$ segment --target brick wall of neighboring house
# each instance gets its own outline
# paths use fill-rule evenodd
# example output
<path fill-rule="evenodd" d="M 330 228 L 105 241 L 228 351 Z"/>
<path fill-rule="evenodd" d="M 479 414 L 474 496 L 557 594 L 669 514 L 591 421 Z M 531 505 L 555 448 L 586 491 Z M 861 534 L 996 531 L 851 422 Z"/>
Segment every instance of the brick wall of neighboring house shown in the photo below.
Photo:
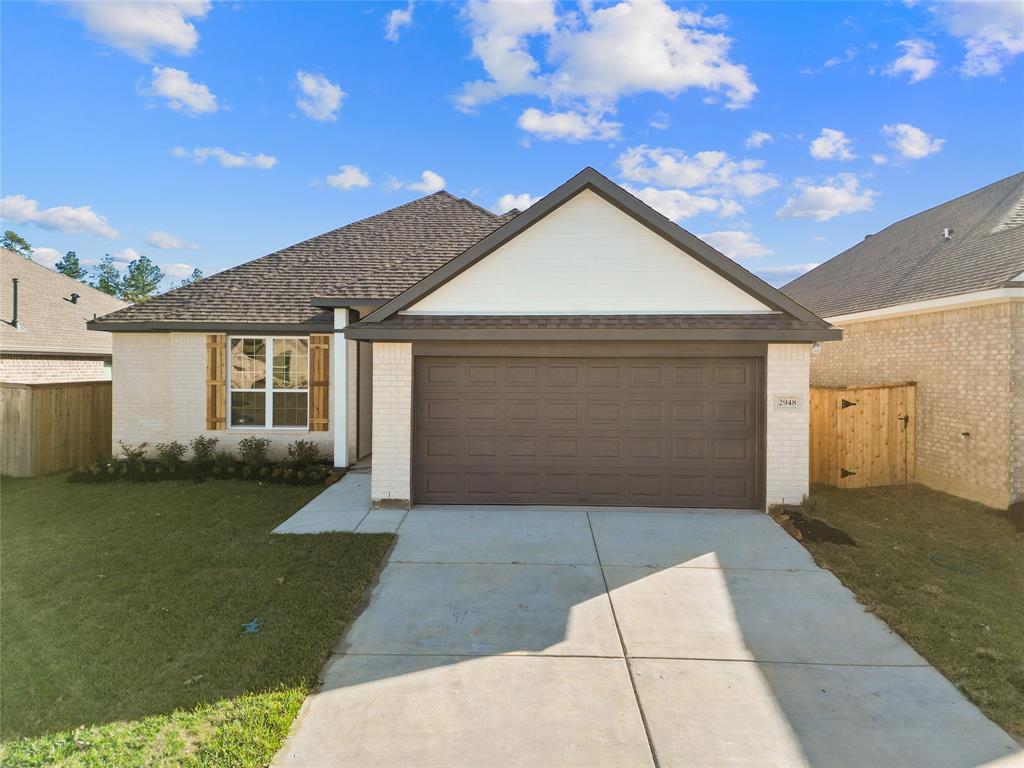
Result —
<path fill-rule="evenodd" d="M 279 458 L 285 454 L 288 443 L 301 439 L 317 442 L 325 456 L 333 456 L 334 390 L 332 386 L 329 401 L 329 430 L 312 433 L 305 429 L 233 429 L 213 431 L 206 429 L 206 333 L 114 333 L 112 393 L 113 422 L 112 437 L 114 455 L 120 455 L 119 440 L 135 444 L 148 441 L 151 452 L 155 443 L 176 440 L 186 444 L 199 434 L 219 439 L 218 449 L 235 450 L 241 438 L 253 435 L 272 439 L 271 456 Z M 331 355 L 335 351 L 331 341 Z"/>
<path fill-rule="evenodd" d="M 373 347 L 373 416 L 371 498 L 376 506 L 392 504 L 407 505 L 411 498 L 411 450 L 412 434 L 413 360 L 411 343 L 374 342 Z"/>
<path fill-rule="evenodd" d="M 843 324 L 843 341 L 822 343 L 822 353 L 811 357 L 811 384 L 819 386 L 865 386 L 917 381 L 916 480 L 935 488 L 997 507 L 1005 507 L 1010 499 L 1011 409 L 1016 410 L 1015 462 L 1021 463 L 1021 376 L 1019 363 L 1014 374 L 1016 384 L 1011 383 L 1011 355 L 1014 347 L 1013 326 L 1024 325 L 1020 318 L 1024 302 L 1004 302 Z M 1016 347 L 1024 345 L 1018 337 Z"/>
<path fill-rule="evenodd" d="M 0 357 L 0 381 L 4 382 L 29 384 L 36 383 L 52 383 L 90 381 L 97 381 L 109 379 L 109 372 L 105 371 L 104 361 L 103 357 L 94 357 L 70 355 L 56 356 L 42 356 L 11 353 L 2 353 Z"/>
<path fill-rule="evenodd" d="M 1011 396 L 1010 470 L 1010 502 L 1024 501 L 1024 300 L 1011 305 Z"/>
<path fill-rule="evenodd" d="M 766 379 L 767 390 L 766 481 L 766 500 L 768 505 L 799 502 L 808 491 L 809 477 L 809 344 L 769 344 L 767 354 Z M 794 396 L 798 398 L 799 408 L 792 410 L 779 410 L 774 407 L 776 398 Z"/>

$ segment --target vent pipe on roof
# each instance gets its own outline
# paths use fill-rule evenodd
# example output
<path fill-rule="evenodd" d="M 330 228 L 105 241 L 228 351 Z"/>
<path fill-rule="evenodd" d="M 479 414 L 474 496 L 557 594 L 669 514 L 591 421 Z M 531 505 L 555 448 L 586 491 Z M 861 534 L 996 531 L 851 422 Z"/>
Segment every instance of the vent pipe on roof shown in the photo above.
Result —
<path fill-rule="evenodd" d="M 947 241 L 951 240 L 954 233 L 954 229 L 947 227 L 943 231 L 943 239 Z"/>
<path fill-rule="evenodd" d="M 10 322 L 13 327 L 20 329 L 20 325 L 18 315 L 18 286 L 19 282 L 18 278 L 12 278 L 12 318 Z"/>
<path fill-rule="evenodd" d="M 71 293 L 70 298 L 70 303 L 75 304 L 77 304 L 80 297 L 81 296 L 77 293 Z"/>

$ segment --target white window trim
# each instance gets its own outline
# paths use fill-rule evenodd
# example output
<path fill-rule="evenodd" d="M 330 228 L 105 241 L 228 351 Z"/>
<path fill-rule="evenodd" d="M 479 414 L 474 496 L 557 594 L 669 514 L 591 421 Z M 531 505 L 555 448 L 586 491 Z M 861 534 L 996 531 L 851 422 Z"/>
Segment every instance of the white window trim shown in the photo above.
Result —
<path fill-rule="evenodd" d="M 228 431 L 242 432 L 255 431 L 268 431 L 308 433 L 310 404 L 309 395 L 309 337 L 293 335 L 248 335 L 232 335 L 227 337 L 227 399 L 226 410 Z M 273 419 L 273 392 L 305 393 L 307 398 L 307 422 L 305 426 L 246 425 L 232 425 L 232 392 L 235 391 L 232 385 L 231 368 L 231 355 L 233 340 L 255 339 L 266 341 L 265 362 L 267 374 L 265 393 L 265 415 L 272 423 Z M 307 344 L 307 385 L 305 389 L 273 389 L 273 342 L 279 339 L 286 340 L 304 339 Z M 248 389 L 239 389 L 238 392 L 258 392 L 262 390 Z"/>

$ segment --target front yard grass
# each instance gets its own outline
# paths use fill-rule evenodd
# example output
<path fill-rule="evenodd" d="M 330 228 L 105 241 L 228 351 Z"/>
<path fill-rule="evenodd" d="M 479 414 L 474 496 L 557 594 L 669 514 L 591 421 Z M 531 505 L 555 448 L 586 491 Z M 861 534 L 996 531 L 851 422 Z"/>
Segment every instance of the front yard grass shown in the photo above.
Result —
<path fill-rule="evenodd" d="M 353 618 L 392 541 L 391 535 L 270 535 L 270 531 L 322 489 L 227 481 L 94 485 L 66 484 L 62 475 L 31 479 L 3 479 L 0 518 L 0 678 L 4 687 L 0 704 L 0 762 L 5 766 L 261 766 L 269 763 L 346 623 Z M 263 622 L 258 634 L 243 634 L 242 626 L 254 618 Z"/>
<path fill-rule="evenodd" d="M 813 516 L 852 536 L 857 546 L 821 541 L 803 541 L 820 564 L 835 573 L 867 607 L 883 619 L 993 720 L 1018 739 L 1024 738 L 1024 532 L 1015 528 L 1008 517 L 984 506 L 920 486 L 896 486 L 857 490 L 814 487 L 812 494 L 820 503 Z"/>

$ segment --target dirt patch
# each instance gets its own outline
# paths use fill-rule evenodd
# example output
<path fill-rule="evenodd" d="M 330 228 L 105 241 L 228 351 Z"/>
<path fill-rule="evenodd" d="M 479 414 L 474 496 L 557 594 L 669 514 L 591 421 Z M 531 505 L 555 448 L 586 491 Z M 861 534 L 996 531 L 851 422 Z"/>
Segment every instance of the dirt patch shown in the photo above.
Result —
<path fill-rule="evenodd" d="M 1024 533 L 1024 500 L 1011 505 L 1007 510 L 996 512 L 1001 516 L 1009 520 L 1017 532 Z"/>
<path fill-rule="evenodd" d="M 774 507 L 771 511 L 772 517 L 795 538 L 800 541 L 820 542 L 851 546 L 857 546 L 856 541 L 844 531 L 820 520 L 807 515 L 798 507 L 797 506 Z"/>

